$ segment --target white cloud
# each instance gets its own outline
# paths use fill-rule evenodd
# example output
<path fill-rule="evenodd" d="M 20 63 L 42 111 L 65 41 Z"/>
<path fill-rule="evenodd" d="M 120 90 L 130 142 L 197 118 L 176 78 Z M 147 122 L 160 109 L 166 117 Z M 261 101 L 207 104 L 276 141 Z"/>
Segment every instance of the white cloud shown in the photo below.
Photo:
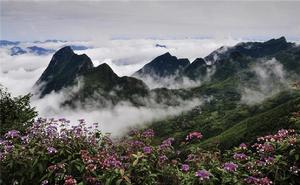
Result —
<path fill-rule="evenodd" d="M 105 38 L 179 38 L 191 37 L 222 37 L 232 36 L 236 38 L 241 37 L 263 38 L 263 39 L 285 35 L 289 38 L 299 38 L 300 32 L 299 28 L 300 6 L 300 2 L 294 1 L 285 2 L 235 1 L 224 2 L 214 1 L 173 1 L 169 2 L 155 1 L 144 2 L 130 1 L 117 2 L 115 1 L 99 2 L 93 1 L 45 1 L 41 2 L 37 1 L 1 1 L 1 17 L 0 21 L 2 25 L 0 37 L 3 39 L 18 40 L 42 40 L 51 38 L 55 38 L 71 40 L 106 40 Z"/>
<path fill-rule="evenodd" d="M 161 40 L 140 39 L 136 40 L 111 40 L 104 43 L 90 42 L 77 42 L 76 45 L 86 45 L 94 47 L 83 51 L 76 51 L 77 54 L 85 53 L 90 57 L 96 66 L 106 61 L 119 76 L 130 75 L 157 56 L 168 51 L 172 54 L 180 58 L 189 58 L 191 61 L 198 57 L 203 57 L 223 45 L 235 45 L 239 40 L 228 39 L 228 40 L 191 39 L 181 40 Z M 158 104 L 152 102 L 148 102 L 148 107 L 134 107 L 127 103 L 123 103 L 116 106 L 100 110 L 91 109 L 87 110 L 78 109 L 72 110 L 60 107 L 60 103 L 67 99 L 67 95 L 61 92 L 51 94 L 42 99 L 38 99 L 37 97 L 33 97 L 32 104 L 37 107 L 40 116 L 45 117 L 53 117 L 57 118 L 64 117 L 73 121 L 84 117 L 88 123 L 99 122 L 103 130 L 108 132 L 119 133 L 128 126 L 149 122 L 156 119 L 160 119 L 167 116 L 174 115 L 192 108 L 192 107 L 201 103 L 201 100 L 185 101 L 181 101 L 179 106 L 172 106 L 168 107 Z M 7 87 L 11 91 L 13 95 L 21 95 L 32 91 L 33 86 L 47 66 L 51 59 L 52 55 L 43 56 L 39 56 L 31 54 L 26 54 L 14 56 L 10 56 L 7 48 L 0 48 L 0 54 L 1 58 L 0 65 L 0 83 Z M 36 45 L 53 49 L 57 49 L 65 45 L 74 44 L 74 42 L 44 43 L 33 43 L 28 42 L 19 44 L 22 48 L 32 45 Z M 155 47 L 156 43 L 168 46 L 164 48 Z"/>
<path fill-rule="evenodd" d="M 291 83 L 292 82 L 288 80 L 287 75 L 288 74 L 284 69 L 282 64 L 274 58 L 270 59 L 272 60 L 262 60 L 258 63 L 251 67 L 252 73 L 253 71 L 256 76 L 256 78 L 255 85 L 251 84 L 246 84 L 242 85 L 241 90 L 242 95 L 241 100 L 244 103 L 250 104 L 255 104 L 260 102 L 278 93 L 283 90 L 288 90 Z"/>

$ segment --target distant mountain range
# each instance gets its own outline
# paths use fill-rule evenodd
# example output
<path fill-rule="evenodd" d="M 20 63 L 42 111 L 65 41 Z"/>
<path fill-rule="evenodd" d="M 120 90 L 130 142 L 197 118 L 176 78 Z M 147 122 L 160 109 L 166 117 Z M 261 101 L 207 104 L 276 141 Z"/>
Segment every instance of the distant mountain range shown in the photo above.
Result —
<path fill-rule="evenodd" d="M 283 37 L 276 39 L 272 39 L 266 42 L 254 42 L 240 43 L 232 47 L 226 47 L 224 46 L 214 51 L 207 56 L 203 58 L 198 58 L 194 61 L 191 64 L 188 59 L 177 59 L 174 55 L 173 57 L 170 53 L 166 53 L 156 58 L 132 75 L 141 79 L 150 78 L 154 78 L 154 80 L 161 80 L 161 78 L 168 78 L 171 76 L 179 78 L 184 76 L 189 78 L 192 80 L 203 80 L 208 70 L 211 70 L 211 67 L 214 66 L 218 68 L 217 74 L 220 73 L 221 77 L 224 78 L 223 75 L 226 75 L 224 71 L 224 67 L 229 67 L 234 70 L 240 67 L 245 67 L 249 64 L 239 62 L 242 60 L 246 60 L 251 58 L 251 60 L 260 58 L 265 57 L 274 57 L 281 52 L 286 51 L 290 51 L 294 49 L 296 44 L 287 42 L 285 38 Z M 232 64 L 229 60 L 233 60 L 237 61 Z"/>
<path fill-rule="evenodd" d="M 47 55 L 55 53 L 55 50 L 34 45 L 30 46 L 24 46 L 23 42 L 15 41 L 0 40 L 0 48 L 7 48 L 11 56 L 21 55 L 24 54 L 28 53 L 36 55 Z M 30 44 L 36 44 L 53 43 L 65 43 L 68 41 L 56 40 L 47 40 L 43 41 L 35 41 Z M 70 46 L 73 50 L 77 50 L 77 51 L 81 50 L 85 50 L 90 48 L 92 48 L 87 46 L 81 45 L 70 45 Z M 25 42 L 25 45 L 29 45 L 30 43 L 29 42 Z"/>
<path fill-rule="evenodd" d="M 294 111 L 300 111 L 300 93 L 298 89 L 300 85 L 300 46 L 286 41 L 284 37 L 263 42 L 254 42 L 240 43 L 231 47 L 222 47 L 203 58 L 198 58 L 191 62 L 187 59 L 179 59 L 168 52 L 155 58 L 133 74 L 132 77 L 118 77 L 106 63 L 95 67 L 87 55 L 76 55 L 70 46 L 62 48 L 54 54 L 48 66 L 36 84 L 40 89 L 41 98 L 54 91 L 59 92 L 64 90 L 68 92 L 67 99 L 62 105 L 71 107 L 82 106 L 86 107 L 91 106 L 101 108 L 110 105 L 114 105 L 123 101 L 130 102 L 136 106 L 147 106 L 147 102 L 153 102 L 168 105 L 180 105 L 180 101 L 198 98 L 202 99 L 203 104 L 196 107 L 192 110 L 174 117 L 152 123 L 148 126 L 157 131 L 159 137 L 175 137 L 182 141 L 189 131 L 196 130 L 201 130 L 205 136 L 200 144 L 207 148 L 218 143 L 225 149 L 237 144 L 241 141 L 251 141 L 254 137 L 272 132 L 279 128 L 298 127 L 289 122 L 289 116 Z M 182 81 L 186 78 L 193 81 L 201 81 L 196 87 L 174 89 L 162 88 L 151 89 L 142 81 L 146 78 L 152 78 L 157 81 L 169 79 L 171 75 L 177 81 Z M 71 90 L 73 86 L 79 87 L 75 90 Z"/>
<path fill-rule="evenodd" d="M 288 42 L 282 37 L 277 39 L 272 39 L 265 42 L 254 42 L 240 43 L 231 47 L 222 47 L 214 51 L 204 58 L 197 58 L 192 63 L 187 59 L 174 57 L 168 52 L 155 58 L 132 75 L 132 77 L 118 77 L 106 63 L 97 67 L 93 67 L 91 60 L 86 54 L 80 55 L 75 54 L 70 46 L 65 47 L 56 52 L 51 60 L 49 65 L 38 81 L 37 85 L 45 84 L 41 91 L 41 96 L 48 94 L 52 91 L 58 91 L 65 87 L 74 85 L 78 77 L 83 77 L 84 81 L 92 83 L 86 89 L 93 91 L 92 87 L 103 87 L 106 94 L 110 91 L 118 89 L 115 87 L 125 87 L 124 92 L 128 89 L 132 89 L 137 92 L 143 91 L 144 96 L 149 89 L 146 84 L 136 78 L 143 80 L 146 78 L 153 78 L 155 82 L 172 76 L 179 81 L 184 77 L 195 81 L 200 80 L 203 82 L 218 82 L 223 81 L 229 78 L 233 78 L 240 77 L 239 81 L 244 80 L 249 76 L 255 76 L 254 72 L 250 70 L 251 66 L 258 64 L 262 64 L 266 61 L 276 57 L 285 70 L 289 71 L 289 76 L 294 79 L 300 71 L 298 59 L 300 47 Z M 207 78 L 209 72 L 211 76 Z M 128 79 L 123 81 L 118 79 Z M 21 49 L 16 52 L 22 52 Z M 92 81 L 88 78 L 94 78 Z M 251 79 L 249 82 L 255 80 Z M 125 82 L 130 84 L 124 84 Z M 136 95 L 134 92 L 132 95 Z M 121 90 L 116 91 L 121 92 Z"/>
<path fill-rule="evenodd" d="M 17 41 L 12 41 L 4 40 L 0 40 L 0 47 L 6 46 L 10 46 L 17 45 L 21 42 Z"/>
<path fill-rule="evenodd" d="M 32 46 L 24 48 L 22 48 L 18 46 L 12 46 L 14 47 L 10 48 L 10 54 L 11 56 L 20 55 L 27 53 L 30 53 L 38 55 L 47 55 L 55 52 L 55 50 L 51 49 L 47 49 L 40 47 L 36 46 Z"/>

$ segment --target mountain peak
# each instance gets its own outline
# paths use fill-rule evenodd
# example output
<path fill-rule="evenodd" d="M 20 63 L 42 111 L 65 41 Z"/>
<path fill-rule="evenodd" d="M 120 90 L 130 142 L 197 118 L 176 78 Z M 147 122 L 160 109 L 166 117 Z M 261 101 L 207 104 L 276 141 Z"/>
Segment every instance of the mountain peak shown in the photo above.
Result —
<path fill-rule="evenodd" d="M 173 59 L 176 58 L 177 60 L 177 57 L 173 56 L 168 52 L 167 52 L 163 54 L 158 56 L 151 61 L 152 62 L 165 61 L 166 62 L 172 60 L 173 57 Z"/>
<path fill-rule="evenodd" d="M 57 91 L 61 89 L 66 86 L 70 85 L 75 79 L 78 75 L 83 73 L 93 68 L 93 64 L 91 60 L 86 54 L 78 55 L 74 53 L 70 46 L 66 46 L 58 50 L 53 56 L 48 66 L 39 79 L 36 83 L 36 85 L 45 84 L 41 88 L 41 97 L 49 93 L 53 90 Z"/>
<path fill-rule="evenodd" d="M 287 41 L 285 37 L 283 36 L 277 39 L 272 39 L 265 42 L 265 44 L 287 44 Z"/>
<path fill-rule="evenodd" d="M 283 36 L 279 38 L 278 39 L 278 40 L 282 40 L 286 42 L 287 42 L 285 37 Z"/>
<path fill-rule="evenodd" d="M 95 71 L 100 72 L 107 74 L 111 74 L 116 75 L 110 66 L 106 63 L 103 63 L 101 64 L 95 68 L 94 69 Z"/>
<path fill-rule="evenodd" d="M 178 59 L 177 57 L 173 56 L 168 52 L 165 53 L 155 58 L 141 69 L 132 75 L 135 76 L 142 77 L 144 76 L 148 76 L 156 78 L 157 77 L 165 77 L 175 75 L 180 71 L 184 69 L 190 63 L 188 59 Z"/>
<path fill-rule="evenodd" d="M 162 55 L 160 56 L 163 57 L 171 57 L 172 55 L 168 52 L 167 52 Z"/>
<path fill-rule="evenodd" d="M 54 55 L 54 56 L 57 55 L 73 55 L 74 53 L 74 52 L 71 47 L 72 46 L 66 46 L 62 48 L 57 51 Z"/>
<path fill-rule="evenodd" d="M 212 52 L 212 53 L 205 57 L 206 62 L 207 61 L 216 62 L 217 60 L 219 61 L 230 58 L 232 56 L 240 56 L 242 55 L 251 57 L 256 58 L 271 56 L 277 53 L 278 52 L 285 50 L 292 47 L 295 44 L 288 42 L 287 42 L 286 38 L 282 36 L 281 38 L 275 39 L 274 38 L 264 42 L 245 42 L 239 43 L 236 45 L 232 47 L 222 47 Z"/>
<path fill-rule="evenodd" d="M 206 63 L 204 59 L 202 58 L 196 58 L 191 64 L 191 65 L 193 64 L 196 65 L 194 64 L 198 65 L 201 65 L 206 66 Z"/>

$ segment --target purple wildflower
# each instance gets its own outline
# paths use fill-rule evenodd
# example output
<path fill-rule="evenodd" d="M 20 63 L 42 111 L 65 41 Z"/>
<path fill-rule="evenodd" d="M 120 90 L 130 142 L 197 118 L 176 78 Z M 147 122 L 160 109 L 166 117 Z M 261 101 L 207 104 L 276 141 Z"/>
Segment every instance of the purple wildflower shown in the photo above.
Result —
<path fill-rule="evenodd" d="M 53 137 L 57 135 L 57 127 L 52 125 L 50 125 L 46 128 L 46 132 L 49 137 Z"/>
<path fill-rule="evenodd" d="M 41 182 L 41 185 L 48 185 L 49 183 L 49 181 L 47 180 L 45 180 Z"/>
<path fill-rule="evenodd" d="M 270 164 L 272 164 L 274 161 L 274 157 L 269 156 L 261 159 L 265 162 L 265 165 Z"/>
<path fill-rule="evenodd" d="M 186 136 L 186 140 L 188 141 L 191 140 L 195 138 L 198 139 L 200 139 L 204 136 L 199 132 L 195 131 L 190 133 Z"/>
<path fill-rule="evenodd" d="M 247 145 L 245 143 L 241 143 L 239 146 L 239 148 L 243 149 L 243 150 L 247 149 Z"/>
<path fill-rule="evenodd" d="M 29 140 L 29 136 L 27 135 L 28 136 L 23 136 L 21 137 L 22 143 L 23 144 L 28 144 Z"/>
<path fill-rule="evenodd" d="M 195 176 L 199 178 L 200 181 L 208 180 L 209 179 L 211 174 L 207 171 L 205 170 L 200 170 L 196 172 Z"/>
<path fill-rule="evenodd" d="M 260 178 L 259 180 L 259 184 L 262 185 L 271 185 L 273 182 L 267 177 L 263 177 L 265 178 Z"/>
<path fill-rule="evenodd" d="M 169 159 L 164 155 L 161 156 L 159 156 L 159 162 L 162 163 L 166 161 L 167 160 Z"/>
<path fill-rule="evenodd" d="M 185 161 L 189 162 L 194 161 L 197 159 L 197 156 L 193 154 L 189 154 L 187 157 L 187 159 Z"/>
<path fill-rule="evenodd" d="M 232 162 L 228 162 L 224 164 L 224 169 L 229 172 L 233 172 L 236 171 L 237 167 L 238 169 L 238 165 Z"/>
<path fill-rule="evenodd" d="M 300 170 L 297 166 L 293 165 L 295 166 L 291 166 L 289 171 L 295 175 L 299 175 L 298 174 Z"/>
<path fill-rule="evenodd" d="M 248 184 L 257 184 L 259 181 L 259 179 L 255 177 L 251 176 L 249 176 L 243 180 Z"/>
<path fill-rule="evenodd" d="M 78 138 L 82 136 L 84 132 L 84 131 L 81 126 L 74 126 L 73 125 L 72 130 L 76 138 Z"/>
<path fill-rule="evenodd" d="M 169 138 L 165 140 L 164 140 L 160 146 L 159 144 L 159 148 L 162 150 L 167 149 L 171 147 L 172 143 L 174 140 L 174 138 Z"/>
<path fill-rule="evenodd" d="M 184 173 L 185 172 L 189 171 L 190 168 L 188 164 L 182 164 L 181 169 Z"/>
<path fill-rule="evenodd" d="M 150 138 L 154 137 L 154 131 L 152 129 L 149 129 L 145 130 L 142 134 L 142 136 L 146 138 Z"/>
<path fill-rule="evenodd" d="M 53 147 L 47 147 L 48 154 L 52 154 L 57 153 L 57 150 Z"/>
<path fill-rule="evenodd" d="M 67 177 L 66 175 L 64 179 L 65 179 L 64 185 L 76 185 L 77 183 L 76 179 L 74 179 L 71 175 L 67 175 Z"/>
<path fill-rule="evenodd" d="M 146 154 L 150 154 L 152 151 L 151 147 L 147 146 L 146 145 L 143 149 L 144 153 Z"/>
<path fill-rule="evenodd" d="M 89 163 L 86 167 L 86 170 L 90 171 L 88 172 L 93 172 L 97 169 L 97 165 L 95 164 L 90 163 L 90 165 Z"/>
<path fill-rule="evenodd" d="M 136 147 L 137 148 L 141 147 L 145 145 L 143 142 L 136 140 L 134 141 L 130 141 L 129 143 L 132 147 Z"/>
<path fill-rule="evenodd" d="M 14 147 L 13 145 L 5 145 L 4 147 L 4 151 L 9 153 L 12 152 L 12 151 Z"/>
<path fill-rule="evenodd" d="M 19 136 L 20 132 L 16 130 L 12 130 L 8 131 L 5 135 L 6 138 L 16 138 L 20 136 L 20 134 Z"/>
<path fill-rule="evenodd" d="M 235 153 L 233 157 L 234 159 L 239 160 L 243 160 L 247 159 L 247 155 L 243 153 Z"/>
<path fill-rule="evenodd" d="M 117 168 L 121 167 L 122 164 L 120 160 L 119 162 L 118 158 L 117 160 L 115 156 L 111 155 L 112 156 L 108 156 L 103 162 L 103 166 L 106 168 Z"/>

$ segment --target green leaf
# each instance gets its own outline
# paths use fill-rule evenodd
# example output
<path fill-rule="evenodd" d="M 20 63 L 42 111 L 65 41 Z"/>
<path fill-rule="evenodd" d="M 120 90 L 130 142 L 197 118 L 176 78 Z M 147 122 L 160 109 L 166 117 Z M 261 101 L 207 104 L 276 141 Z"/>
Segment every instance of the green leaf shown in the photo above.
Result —
<path fill-rule="evenodd" d="M 120 185 L 122 183 L 123 179 L 119 179 L 118 181 L 117 179 L 116 185 Z"/>
<path fill-rule="evenodd" d="M 136 166 L 138 162 L 138 159 L 137 159 L 133 162 L 133 166 Z"/>
<path fill-rule="evenodd" d="M 299 159 L 299 154 L 296 154 L 295 156 L 295 160 L 298 161 Z"/>

